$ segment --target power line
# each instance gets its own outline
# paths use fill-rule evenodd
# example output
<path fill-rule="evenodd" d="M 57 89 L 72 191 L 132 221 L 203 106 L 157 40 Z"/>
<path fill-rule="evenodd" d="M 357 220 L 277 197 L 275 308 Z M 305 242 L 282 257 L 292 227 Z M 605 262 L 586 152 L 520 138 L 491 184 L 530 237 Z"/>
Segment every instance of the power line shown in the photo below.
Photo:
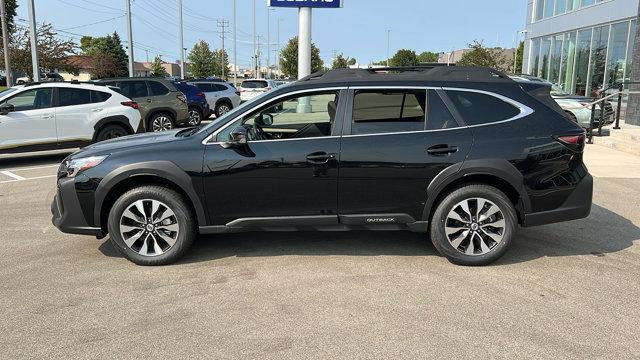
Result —
<path fill-rule="evenodd" d="M 63 0 L 56 0 L 64 4 L 78 8 L 92 12 L 99 13 L 109 14 L 113 15 L 120 14 L 112 11 L 105 11 L 93 9 L 85 7 Z"/>
<path fill-rule="evenodd" d="M 97 6 L 108 9 L 113 10 L 124 12 L 124 10 L 122 9 L 109 6 L 98 3 L 93 1 L 87 0 L 80 0 L 91 5 Z"/>
<path fill-rule="evenodd" d="M 65 30 L 69 30 L 74 29 L 81 28 L 94 25 L 111 21 L 124 17 L 125 16 L 124 14 L 119 16 L 118 16 L 108 19 L 100 21 L 94 22 L 88 24 L 75 26 L 61 29 L 58 30 L 60 31 Z"/>

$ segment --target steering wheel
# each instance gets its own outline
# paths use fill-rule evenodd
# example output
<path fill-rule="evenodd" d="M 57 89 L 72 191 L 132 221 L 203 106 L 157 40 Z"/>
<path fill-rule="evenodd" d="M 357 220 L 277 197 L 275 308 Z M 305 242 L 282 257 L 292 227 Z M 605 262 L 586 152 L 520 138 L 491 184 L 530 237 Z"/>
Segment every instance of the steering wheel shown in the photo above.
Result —
<path fill-rule="evenodd" d="M 267 134 L 264 132 L 260 126 L 256 124 L 251 125 L 249 124 L 244 125 L 247 129 L 248 139 L 251 140 L 267 140 L 268 138 Z"/>

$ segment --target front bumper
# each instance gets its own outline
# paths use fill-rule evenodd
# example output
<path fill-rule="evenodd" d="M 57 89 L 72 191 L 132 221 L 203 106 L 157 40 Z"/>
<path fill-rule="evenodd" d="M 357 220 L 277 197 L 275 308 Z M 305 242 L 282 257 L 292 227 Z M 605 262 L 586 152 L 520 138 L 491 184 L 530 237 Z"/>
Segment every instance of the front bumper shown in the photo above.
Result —
<path fill-rule="evenodd" d="M 558 209 L 527 214 L 524 215 L 523 227 L 528 227 L 567 221 L 572 220 L 579 219 L 587 217 L 590 213 L 592 203 L 593 185 L 593 177 L 588 173 L 579 183 L 563 204 Z"/>
<path fill-rule="evenodd" d="M 88 226 L 80 205 L 76 192 L 74 178 L 62 178 L 58 180 L 56 194 L 51 205 L 52 219 L 52 224 L 64 233 L 88 235 L 100 236 L 104 235 L 102 229 Z"/>

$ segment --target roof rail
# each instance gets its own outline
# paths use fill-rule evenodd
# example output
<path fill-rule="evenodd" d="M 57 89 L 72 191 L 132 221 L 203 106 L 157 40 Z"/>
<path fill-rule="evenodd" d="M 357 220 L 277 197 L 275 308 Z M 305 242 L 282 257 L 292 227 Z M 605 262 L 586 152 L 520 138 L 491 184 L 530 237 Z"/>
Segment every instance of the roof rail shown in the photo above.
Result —
<path fill-rule="evenodd" d="M 57 84 L 61 83 L 68 84 L 89 84 L 99 86 L 106 86 L 106 84 L 98 83 L 91 81 L 85 81 L 71 80 L 69 81 L 57 81 L 41 82 L 43 81 L 37 82 L 28 82 L 24 84 L 24 87 L 46 84 Z"/>
<path fill-rule="evenodd" d="M 316 80 L 334 80 L 338 81 L 345 80 L 366 80 L 377 79 L 381 80 L 380 76 L 395 76 L 405 79 L 409 77 L 413 79 L 438 80 L 446 81 L 451 80 L 469 81 L 474 80 L 501 79 L 510 79 L 507 75 L 495 69 L 484 67 L 465 67 L 429 64 L 431 65 L 422 65 L 402 67 L 385 67 L 361 69 L 341 69 L 317 72 L 309 75 L 299 80 L 301 82 Z"/>

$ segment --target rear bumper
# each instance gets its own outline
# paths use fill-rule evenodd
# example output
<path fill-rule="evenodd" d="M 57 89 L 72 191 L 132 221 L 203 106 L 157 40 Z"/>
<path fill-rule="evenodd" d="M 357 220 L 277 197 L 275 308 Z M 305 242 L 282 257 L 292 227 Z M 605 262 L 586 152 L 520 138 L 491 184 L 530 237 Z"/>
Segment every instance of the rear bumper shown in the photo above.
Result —
<path fill-rule="evenodd" d="M 562 205 L 556 209 L 547 211 L 525 214 L 523 224 L 524 227 L 528 227 L 579 219 L 587 217 L 590 213 L 592 203 L 593 185 L 593 177 L 588 173 L 580 182 Z"/>
<path fill-rule="evenodd" d="M 78 198 L 76 194 L 74 179 L 70 178 L 63 178 L 58 181 L 56 194 L 51 205 L 52 218 L 52 222 L 54 226 L 64 233 L 88 235 L 100 236 L 104 235 L 101 228 L 92 227 L 88 226 L 80 205 Z"/>

